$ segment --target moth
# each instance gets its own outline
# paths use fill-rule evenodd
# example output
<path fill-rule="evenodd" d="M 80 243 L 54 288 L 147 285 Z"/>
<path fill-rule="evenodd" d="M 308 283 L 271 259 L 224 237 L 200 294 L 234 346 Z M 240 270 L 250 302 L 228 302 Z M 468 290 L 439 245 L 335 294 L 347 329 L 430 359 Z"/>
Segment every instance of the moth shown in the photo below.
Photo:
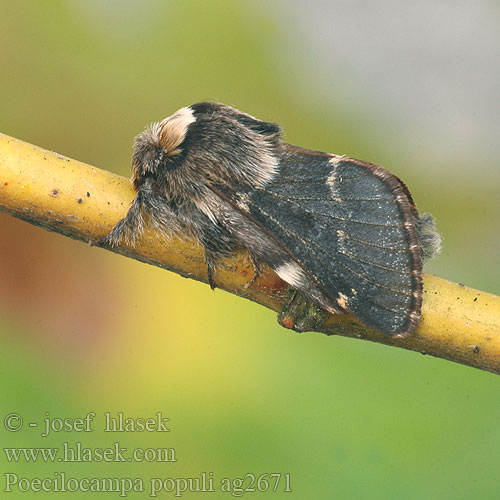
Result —
<path fill-rule="evenodd" d="M 257 273 L 262 262 L 271 267 L 286 283 L 323 309 L 332 313 L 351 313 L 367 325 L 392 336 L 407 336 L 414 331 L 420 319 L 422 299 L 422 259 L 433 256 L 439 249 L 440 239 L 431 216 L 419 214 L 407 186 L 397 177 L 380 166 L 344 156 L 305 149 L 281 141 L 281 128 L 221 103 L 201 102 L 181 109 L 159 122 L 153 123 L 135 138 L 132 160 L 133 175 L 132 180 L 136 195 L 127 214 L 100 243 L 104 245 L 118 245 L 123 239 L 133 243 L 148 224 L 163 235 L 184 234 L 203 245 L 210 286 L 215 288 L 215 273 L 218 261 L 243 248 L 248 251 Z"/>

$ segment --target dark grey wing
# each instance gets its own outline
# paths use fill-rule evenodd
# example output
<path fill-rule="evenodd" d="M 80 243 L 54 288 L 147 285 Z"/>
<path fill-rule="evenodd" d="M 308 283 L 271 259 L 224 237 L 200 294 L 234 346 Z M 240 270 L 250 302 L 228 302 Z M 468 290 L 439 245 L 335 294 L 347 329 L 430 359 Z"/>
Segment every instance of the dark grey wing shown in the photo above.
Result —
<path fill-rule="evenodd" d="M 244 245 L 273 268 L 284 280 L 330 311 L 341 309 L 348 310 L 366 324 L 390 335 L 407 335 L 415 329 L 419 321 L 422 296 L 422 258 L 416 230 L 417 212 L 406 186 L 396 177 L 381 167 L 345 157 L 325 154 L 285 145 L 280 161 L 279 175 L 266 185 L 243 194 L 230 193 L 222 187 L 219 192 L 240 214 L 233 222 L 237 235 Z M 247 235 L 259 230 L 269 249 L 253 240 Z"/>

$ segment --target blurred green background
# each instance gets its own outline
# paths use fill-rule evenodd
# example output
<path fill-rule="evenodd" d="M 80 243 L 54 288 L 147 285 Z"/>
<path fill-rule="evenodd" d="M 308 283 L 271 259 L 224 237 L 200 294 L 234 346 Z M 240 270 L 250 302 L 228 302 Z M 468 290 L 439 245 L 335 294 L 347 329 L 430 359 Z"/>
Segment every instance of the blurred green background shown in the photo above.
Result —
<path fill-rule="evenodd" d="M 187 478 L 213 471 L 215 486 L 221 478 L 289 472 L 292 492 L 284 492 L 284 477 L 276 492 L 246 492 L 251 499 L 500 499 L 500 380 L 498 376 L 430 357 L 363 342 L 314 334 L 297 335 L 279 327 L 272 312 L 221 291 L 56 235 L 0 214 L 0 417 L 15 411 L 24 417 L 25 427 L 15 434 L 0 428 L 2 447 L 61 447 L 63 442 L 103 448 L 117 441 L 125 448 L 175 448 L 176 463 L 43 463 L 9 462 L 1 453 L 2 491 L 6 472 L 29 478 L 52 478 L 64 471 L 68 477 L 142 477 L 147 492 L 130 494 L 129 498 L 147 498 L 150 478 Z M 282 125 L 288 142 L 380 163 L 407 181 L 421 210 L 433 212 L 444 238 L 444 251 L 426 270 L 492 293 L 500 293 L 499 170 L 500 11 L 496 2 L 372 2 L 156 1 L 0 1 L 0 132 L 129 177 L 132 138 L 149 123 L 199 100 L 218 100 Z M 171 433 L 103 433 L 105 411 L 122 412 L 129 417 L 149 417 L 161 412 L 170 419 Z M 92 410 L 97 414 L 92 433 L 54 433 L 45 438 L 27 422 L 41 423 L 47 412 L 53 417 L 82 417 Z M 5 498 L 57 498 L 54 493 L 20 492 L 16 486 Z M 59 493 L 60 498 L 119 498 L 117 493 Z M 184 498 L 232 498 L 230 493 L 184 493 Z"/>

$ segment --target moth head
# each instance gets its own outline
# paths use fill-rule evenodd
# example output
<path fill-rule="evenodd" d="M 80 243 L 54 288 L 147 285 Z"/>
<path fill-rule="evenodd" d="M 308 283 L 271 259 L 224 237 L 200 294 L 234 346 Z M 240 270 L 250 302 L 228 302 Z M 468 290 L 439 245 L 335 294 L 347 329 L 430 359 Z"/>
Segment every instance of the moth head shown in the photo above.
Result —
<path fill-rule="evenodd" d="M 161 168 L 168 170 L 170 166 L 173 166 L 175 157 L 180 154 L 183 150 L 181 146 L 186 136 L 189 125 L 196 120 L 191 109 L 188 107 L 180 109 L 172 115 L 159 122 L 154 122 L 135 138 L 132 159 L 133 176 L 132 180 L 135 188 L 139 187 L 145 178 L 156 175 Z"/>
<path fill-rule="evenodd" d="M 133 181 L 136 191 L 149 176 L 159 181 L 166 190 L 170 186 L 188 188 L 190 184 L 203 185 L 211 182 L 244 185 L 262 186 L 274 176 L 277 170 L 277 161 L 275 151 L 280 138 L 280 129 L 278 125 L 262 121 L 227 105 L 210 102 L 201 102 L 180 109 L 172 115 L 159 122 L 152 124 L 135 139 L 133 158 Z"/>

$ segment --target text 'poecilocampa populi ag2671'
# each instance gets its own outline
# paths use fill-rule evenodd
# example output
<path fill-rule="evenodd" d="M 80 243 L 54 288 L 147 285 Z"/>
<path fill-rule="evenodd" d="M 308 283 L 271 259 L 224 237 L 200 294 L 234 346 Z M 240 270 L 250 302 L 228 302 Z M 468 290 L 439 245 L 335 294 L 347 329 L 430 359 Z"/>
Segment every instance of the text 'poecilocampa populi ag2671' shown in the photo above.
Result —
<path fill-rule="evenodd" d="M 160 122 L 152 124 L 135 138 L 132 162 L 135 197 L 127 214 L 99 244 L 118 245 L 124 238 L 132 243 L 148 224 L 165 235 L 183 234 L 198 241 L 204 248 L 210 286 L 214 287 L 217 262 L 242 248 L 247 249 L 257 271 L 259 262 L 265 262 L 287 283 L 317 305 L 332 313 L 350 312 L 367 325 L 392 336 L 406 336 L 414 331 L 420 319 L 422 299 L 422 265 L 425 258 L 431 257 L 439 250 L 440 240 L 431 215 L 419 214 L 408 188 L 400 179 L 380 166 L 343 156 L 310 150 L 281 142 L 281 128 L 223 104 L 202 102 L 181 109 Z"/>

